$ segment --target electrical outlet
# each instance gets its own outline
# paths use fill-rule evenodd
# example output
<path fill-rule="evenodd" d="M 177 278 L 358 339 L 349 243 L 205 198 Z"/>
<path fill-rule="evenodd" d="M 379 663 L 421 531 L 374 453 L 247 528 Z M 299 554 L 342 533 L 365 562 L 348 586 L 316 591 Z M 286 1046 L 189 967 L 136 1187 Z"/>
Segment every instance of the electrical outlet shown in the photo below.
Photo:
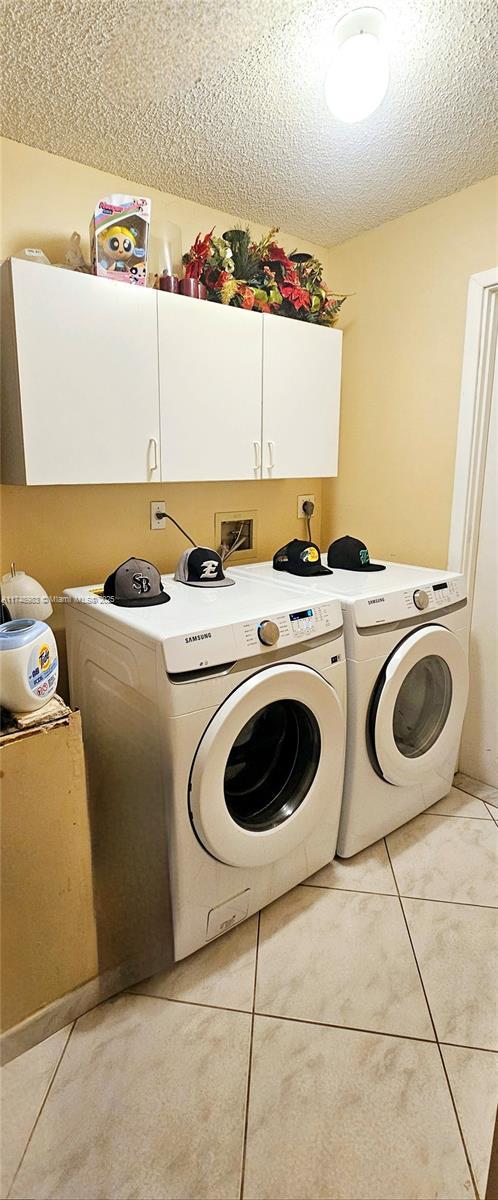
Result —
<path fill-rule="evenodd" d="M 166 519 L 163 517 L 162 519 L 157 516 L 158 513 L 164 513 L 166 509 L 166 502 L 161 500 L 150 502 L 150 529 L 155 530 L 164 529 L 166 524 Z"/>
<path fill-rule="evenodd" d="M 297 518 L 304 518 L 307 516 L 303 510 L 303 504 L 307 501 L 311 501 L 315 506 L 315 498 L 314 494 L 309 494 L 305 495 L 301 495 L 297 497 Z"/>

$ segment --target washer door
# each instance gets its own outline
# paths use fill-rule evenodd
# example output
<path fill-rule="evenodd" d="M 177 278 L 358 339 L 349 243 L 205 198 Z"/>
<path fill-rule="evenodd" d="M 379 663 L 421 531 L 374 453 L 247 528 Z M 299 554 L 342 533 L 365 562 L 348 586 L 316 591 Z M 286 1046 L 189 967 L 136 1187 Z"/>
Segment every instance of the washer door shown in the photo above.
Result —
<path fill-rule="evenodd" d="M 345 738 L 345 719 L 339 699 L 332 686 L 313 669 L 300 665 L 282 664 L 259 671 L 241 684 L 223 703 L 207 727 L 196 752 L 190 779 L 190 810 L 195 832 L 207 850 L 224 863 L 241 867 L 268 864 L 289 853 L 303 841 L 335 804 L 339 810 Z"/>
<path fill-rule="evenodd" d="M 388 660 L 376 684 L 369 711 L 368 728 L 370 743 L 380 772 L 387 781 L 396 785 L 416 784 L 440 767 L 458 744 L 468 696 L 468 668 L 466 655 L 460 643 L 452 633 L 442 626 L 430 625 L 421 628 L 404 639 Z"/>

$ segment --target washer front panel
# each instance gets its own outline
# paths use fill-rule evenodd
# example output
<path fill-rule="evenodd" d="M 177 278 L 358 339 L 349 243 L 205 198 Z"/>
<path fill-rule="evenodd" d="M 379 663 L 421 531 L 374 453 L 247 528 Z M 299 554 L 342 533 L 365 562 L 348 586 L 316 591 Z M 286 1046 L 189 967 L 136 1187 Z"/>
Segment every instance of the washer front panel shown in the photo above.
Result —
<path fill-rule="evenodd" d="M 304 665 L 285 663 L 258 671 L 233 691 L 217 711 L 202 737 L 195 756 L 190 779 L 190 813 L 196 834 L 209 853 L 226 864 L 241 867 L 263 866 L 288 854 L 306 839 L 325 814 L 330 818 L 331 807 L 340 807 L 345 738 L 345 717 L 336 691 L 319 673 Z M 225 773 L 234 745 L 244 729 L 263 709 L 280 702 L 291 702 L 309 712 L 319 731 L 318 746 L 307 792 L 295 808 L 291 802 L 286 805 L 289 815 L 284 814 L 272 828 L 251 829 L 243 826 L 230 815 L 225 794 Z"/>
<path fill-rule="evenodd" d="M 458 639 L 447 628 L 433 624 L 418 629 L 404 639 L 388 660 L 376 686 L 370 708 L 370 735 L 377 762 L 383 777 L 389 783 L 400 786 L 421 782 L 442 765 L 459 739 L 468 698 L 468 668 L 466 656 Z M 418 730 L 421 741 L 417 746 Z"/>

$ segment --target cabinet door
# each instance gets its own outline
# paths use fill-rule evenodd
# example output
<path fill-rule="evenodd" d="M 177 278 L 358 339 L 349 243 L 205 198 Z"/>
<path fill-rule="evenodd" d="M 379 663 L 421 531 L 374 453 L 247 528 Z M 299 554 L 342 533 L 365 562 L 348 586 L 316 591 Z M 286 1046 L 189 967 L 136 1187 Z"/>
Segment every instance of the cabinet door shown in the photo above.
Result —
<path fill-rule="evenodd" d="M 159 345 L 162 479 L 169 481 L 260 479 L 262 337 L 262 315 L 169 293 L 158 293 L 158 329 Z"/>
<path fill-rule="evenodd" d="M 157 362 L 156 296 L 153 291 L 47 266 L 12 259 L 12 279 L 16 332 L 20 401 L 23 431 L 26 484 L 114 483 L 152 481 L 159 478 L 159 414 Z"/>
<path fill-rule="evenodd" d="M 263 317 L 263 419 L 262 446 L 263 478 L 272 478 L 337 475 L 340 394 L 342 332 L 272 315 Z"/>

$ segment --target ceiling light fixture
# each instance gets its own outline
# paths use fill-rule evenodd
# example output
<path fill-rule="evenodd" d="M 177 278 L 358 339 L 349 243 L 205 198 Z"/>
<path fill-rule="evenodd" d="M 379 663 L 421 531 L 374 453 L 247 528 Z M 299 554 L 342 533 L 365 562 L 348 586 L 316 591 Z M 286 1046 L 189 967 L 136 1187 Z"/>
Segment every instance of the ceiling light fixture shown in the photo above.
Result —
<path fill-rule="evenodd" d="M 333 55 L 325 81 L 325 91 L 327 103 L 334 117 L 344 122 L 351 123 L 360 121 L 372 113 L 381 103 L 386 93 L 389 81 L 389 64 L 386 34 L 386 21 L 383 13 L 376 8 L 366 7 L 351 11 L 336 24 L 333 34 Z"/>

